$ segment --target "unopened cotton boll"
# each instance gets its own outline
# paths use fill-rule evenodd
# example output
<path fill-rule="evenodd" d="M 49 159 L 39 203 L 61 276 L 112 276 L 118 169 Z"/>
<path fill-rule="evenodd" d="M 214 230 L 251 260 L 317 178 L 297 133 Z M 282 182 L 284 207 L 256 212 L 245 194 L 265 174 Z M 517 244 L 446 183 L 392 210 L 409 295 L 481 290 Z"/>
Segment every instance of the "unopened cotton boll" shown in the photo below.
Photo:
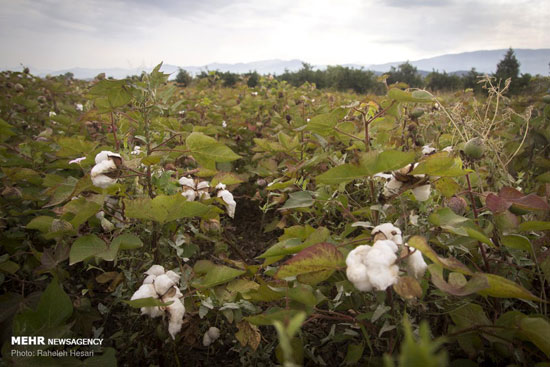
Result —
<path fill-rule="evenodd" d="M 406 259 L 407 263 L 407 273 L 414 278 L 419 279 L 423 277 L 427 268 L 427 265 L 423 257 L 421 252 L 418 250 L 410 249 L 410 251 L 415 251 Z"/>
<path fill-rule="evenodd" d="M 398 245 L 402 245 L 403 241 L 402 240 L 402 233 L 400 229 L 391 223 L 384 223 L 377 226 L 372 229 L 371 233 L 375 238 L 375 242 L 379 239 L 385 240 L 384 239 L 392 241 Z"/>
<path fill-rule="evenodd" d="M 424 185 L 414 188 L 411 190 L 414 196 L 417 201 L 424 201 L 428 200 L 429 197 L 431 192 L 431 188 L 430 184 L 426 184 L 428 185 Z"/>
<path fill-rule="evenodd" d="M 150 275 L 161 276 L 159 275 L 165 274 L 165 270 L 163 266 L 159 265 L 152 265 L 145 273 L 145 274 Z"/>
<path fill-rule="evenodd" d="M 157 293 L 161 296 L 167 293 L 168 290 L 175 285 L 175 283 L 168 275 L 164 274 L 163 274 L 156 277 L 153 283 L 155 289 Z"/>
<path fill-rule="evenodd" d="M 219 191 L 217 195 L 217 197 L 221 197 L 222 199 L 226 204 L 227 211 L 228 215 L 232 218 L 234 217 L 236 207 L 236 203 L 231 192 L 228 191 L 224 189 L 220 191 Z"/>
<path fill-rule="evenodd" d="M 166 310 L 169 315 L 168 331 L 172 338 L 175 339 L 175 335 L 181 331 L 183 321 L 183 317 L 185 313 L 185 308 L 183 304 L 179 298 L 171 298 L 167 299 L 163 299 L 164 302 L 168 302 L 173 301 L 173 303 L 167 306 Z"/>

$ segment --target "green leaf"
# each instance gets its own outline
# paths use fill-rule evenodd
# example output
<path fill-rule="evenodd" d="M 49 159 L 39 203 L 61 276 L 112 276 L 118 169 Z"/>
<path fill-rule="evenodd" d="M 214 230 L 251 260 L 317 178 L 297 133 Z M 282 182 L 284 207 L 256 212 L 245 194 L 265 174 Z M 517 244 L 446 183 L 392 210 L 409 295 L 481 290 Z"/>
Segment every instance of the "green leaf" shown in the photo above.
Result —
<path fill-rule="evenodd" d="M 526 317 L 519 322 L 519 326 L 521 330 L 522 335 L 534 344 L 542 351 L 543 351 L 548 358 L 550 358 L 550 325 L 547 321 L 542 318 L 538 317 Z"/>
<path fill-rule="evenodd" d="M 507 235 L 502 237 L 501 241 L 503 245 L 509 248 L 521 250 L 523 250 L 531 253 L 532 249 L 530 241 L 526 237 L 519 235 L 513 234 L 511 235 Z"/>
<path fill-rule="evenodd" d="M 10 260 L 8 260 L 1 263 L 0 264 L 0 271 L 11 274 L 14 274 L 19 270 L 20 266 L 16 263 Z"/>
<path fill-rule="evenodd" d="M 315 116 L 311 118 L 307 125 L 307 129 L 322 136 L 330 135 L 334 133 L 333 129 L 339 121 L 345 117 L 347 113 L 346 109 L 341 108 L 337 108 L 329 113 L 322 114 Z"/>
<path fill-rule="evenodd" d="M 53 221 L 55 218 L 48 216 L 39 216 L 34 218 L 29 222 L 25 228 L 38 230 L 43 233 L 46 233 L 50 231 L 51 225 Z"/>
<path fill-rule="evenodd" d="M 90 217 L 97 213 L 102 207 L 103 200 L 101 200 L 101 204 L 97 202 L 91 201 L 84 197 L 77 198 L 79 199 L 72 200 L 65 204 L 62 210 L 65 213 L 69 212 L 74 214 L 74 217 L 70 221 L 74 228 L 76 229 L 82 224 Z"/>
<path fill-rule="evenodd" d="M 537 231 L 550 230 L 550 222 L 538 221 L 528 221 L 526 222 L 520 223 L 518 229 L 521 231 Z"/>
<path fill-rule="evenodd" d="M 492 325 L 491 321 L 487 317 L 483 309 L 480 305 L 469 303 L 450 312 L 449 314 L 454 322 L 457 326 L 459 330 L 467 329 L 471 327 L 475 327 L 485 325 Z"/>
<path fill-rule="evenodd" d="M 405 338 L 401 345 L 401 351 L 398 359 L 399 363 L 398 365 L 404 367 L 422 366 L 423 367 L 433 367 L 448 366 L 447 354 L 444 350 L 438 351 L 443 343 L 442 339 L 432 340 L 428 324 L 424 319 L 420 324 L 419 332 L 420 338 L 417 340 L 414 339 L 412 328 L 407 316 L 403 317 L 403 326 Z"/>
<path fill-rule="evenodd" d="M 205 275 L 199 278 L 195 279 L 192 283 L 192 287 L 203 289 L 208 288 L 228 282 L 246 273 L 246 271 L 232 268 L 224 265 L 216 265 L 210 262 L 207 264 L 203 262 L 198 268 L 196 264 L 194 269 L 196 273 L 203 274 L 205 273 Z M 209 266 L 205 268 L 205 264 Z"/>
<path fill-rule="evenodd" d="M 211 137 L 199 132 L 193 132 L 186 138 L 186 144 L 191 153 L 199 162 L 203 161 L 224 162 L 230 162 L 241 158 L 240 156 L 233 152 L 230 148 Z"/>
<path fill-rule="evenodd" d="M 71 247 L 69 258 L 69 265 L 72 265 L 76 263 L 80 262 L 107 251 L 107 246 L 105 242 L 94 234 L 86 235 L 79 238 L 75 241 Z"/>
<path fill-rule="evenodd" d="M 316 283 L 326 279 L 336 270 L 342 267 L 344 261 L 343 256 L 334 245 L 327 243 L 319 243 L 303 250 L 281 265 L 274 278 L 281 279 L 297 276 L 305 275 L 302 281 L 308 283 Z M 308 275 L 314 278 L 307 278 Z"/>
<path fill-rule="evenodd" d="M 367 176 L 368 172 L 364 168 L 360 166 L 349 164 L 343 164 L 338 166 L 334 167 L 323 173 L 315 177 L 316 182 L 319 184 L 323 184 L 334 185 L 342 183 L 346 183 L 354 180 L 360 178 Z"/>
<path fill-rule="evenodd" d="M 535 301 L 542 301 L 540 298 L 535 296 L 526 289 L 510 280 L 494 274 L 482 273 L 487 279 L 490 287 L 477 293 L 484 295 L 501 298 L 514 298 L 530 300 Z"/>
<path fill-rule="evenodd" d="M 118 246 L 120 250 L 130 250 L 139 248 L 143 247 L 143 243 L 139 237 L 131 233 L 124 233 L 115 238 L 111 243 L 111 247 Z"/>
<path fill-rule="evenodd" d="M 311 191 L 300 191 L 298 192 L 290 193 L 289 198 L 285 203 L 279 210 L 288 209 L 299 208 L 303 208 L 312 206 L 315 202 L 314 198 Z"/>
<path fill-rule="evenodd" d="M 53 279 L 41 296 L 36 312 L 40 319 L 44 327 L 48 327 L 49 328 L 59 326 L 71 316 L 73 311 L 73 306 L 69 296 L 65 293 L 56 279 Z"/>
<path fill-rule="evenodd" d="M 460 186 L 453 178 L 449 177 L 442 177 L 434 182 L 433 182 L 436 190 L 438 191 L 447 198 L 451 198 L 453 196 L 458 192 L 462 190 Z"/>
<path fill-rule="evenodd" d="M 152 307 L 156 307 L 157 306 L 162 307 L 167 306 L 173 303 L 173 301 L 170 301 L 166 303 L 162 302 L 160 299 L 156 299 L 152 297 L 147 297 L 149 298 L 144 298 L 132 300 L 123 300 L 123 302 L 127 304 L 133 308 Z"/>
<path fill-rule="evenodd" d="M 273 307 L 268 310 L 264 313 L 252 316 L 245 317 L 244 319 L 250 323 L 259 326 L 267 326 L 272 325 L 274 321 L 286 322 L 294 316 L 300 312 L 294 309 L 282 309 L 277 307 Z"/>
<path fill-rule="evenodd" d="M 317 300 L 313 292 L 311 287 L 301 284 L 297 284 L 297 286 L 288 290 L 288 296 L 293 300 L 311 307 L 315 306 L 317 304 Z"/>
<path fill-rule="evenodd" d="M 391 171 L 399 169 L 415 161 L 415 152 L 405 152 L 393 150 L 388 150 L 380 153 L 372 152 L 364 154 L 361 158 L 361 165 L 367 171 L 367 175 L 373 175 L 380 172 Z"/>
<path fill-rule="evenodd" d="M 496 247 L 492 242 L 472 220 L 455 214 L 451 209 L 446 207 L 447 208 L 441 208 L 437 210 L 428 217 L 428 219 L 431 223 L 440 227 L 450 232 L 458 235 L 472 238 L 485 243 L 492 247 Z"/>
<path fill-rule="evenodd" d="M 153 199 L 145 198 L 125 201 L 126 209 L 125 213 L 128 218 L 144 219 L 153 220 L 162 223 L 169 222 L 178 219 L 198 216 L 199 217 L 205 216 L 212 210 L 216 210 L 213 206 L 209 206 L 196 201 L 191 202 L 187 201 L 183 196 L 179 194 L 169 196 L 165 195 L 159 195 Z"/>
<path fill-rule="evenodd" d="M 56 139 L 57 144 L 60 146 L 60 150 L 56 151 L 56 156 L 63 158 L 76 158 L 88 155 L 95 150 L 99 143 L 97 142 L 87 140 L 81 136 L 62 137 Z"/>
<path fill-rule="evenodd" d="M 439 152 L 424 158 L 413 170 L 410 174 L 412 175 L 421 174 L 426 174 L 432 176 L 448 177 L 457 176 L 462 176 L 473 171 L 471 170 L 464 170 L 462 167 L 462 162 L 460 158 L 451 156 L 446 152 Z"/>
<path fill-rule="evenodd" d="M 344 360 L 345 364 L 350 365 L 356 365 L 356 364 L 361 358 L 363 354 L 365 346 L 363 342 L 358 344 L 349 344 L 348 347 L 346 355 Z"/>

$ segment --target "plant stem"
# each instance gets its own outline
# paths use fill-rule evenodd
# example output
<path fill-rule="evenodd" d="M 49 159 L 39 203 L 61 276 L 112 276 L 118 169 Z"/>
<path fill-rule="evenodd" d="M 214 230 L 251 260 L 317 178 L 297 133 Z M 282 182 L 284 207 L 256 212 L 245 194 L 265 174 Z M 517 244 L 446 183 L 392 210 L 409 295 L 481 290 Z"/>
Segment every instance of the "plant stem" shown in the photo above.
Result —
<path fill-rule="evenodd" d="M 469 174 L 466 174 L 466 179 L 468 186 L 468 191 L 472 205 L 475 221 L 477 224 L 478 220 L 478 213 L 476 205 L 474 195 L 473 197 L 471 183 L 469 178 Z M 485 250 L 482 243 L 478 240 L 478 246 L 482 255 L 486 272 L 490 273 L 490 267 Z"/>
<path fill-rule="evenodd" d="M 115 143 L 115 147 L 116 151 L 118 151 L 120 147 L 120 144 L 117 138 L 116 131 L 116 127 L 114 119 L 114 115 L 112 111 L 110 114 L 111 122 L 111 128 L 113 135 Z"/>

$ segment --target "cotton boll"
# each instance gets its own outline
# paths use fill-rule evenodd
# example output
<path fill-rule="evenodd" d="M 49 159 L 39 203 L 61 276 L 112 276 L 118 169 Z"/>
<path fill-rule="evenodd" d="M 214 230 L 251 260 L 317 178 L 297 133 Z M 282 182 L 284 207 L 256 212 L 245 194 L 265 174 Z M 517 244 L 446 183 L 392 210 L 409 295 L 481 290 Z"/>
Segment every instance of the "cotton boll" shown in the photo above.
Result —
<path fill-rule="evenodd" d="M 378 173 L 373 176 L 373 177 L 377 178 L 381 178 L 386 180 L 390 180 L 393 177 L 392 174 L 380 173 Z"/>
<path fill-rule="evenodd" d="M 180 183 L 180 185 L 188 187 L 194 189 L 196 186 L 194 180 L 190 178 L 185 177 L 181 177 L 178 182 Z"/>
<path fill-rule="evenodd" d="M 396 283 L 398 279 L 398 267 L 395 263 L 397 257 L 392 247 L 385 242 L 391 242 L 393 241 L 377 241 L 373 246 L 370 252 L 366 256 L 366 265 L 368 278 L 374 289 L 383 290 Z"/>
<path fill-rule="evenodd" d="M 117 169 L 117 167 L 114 161 L 110 160 L 104 160 L 94 166 L 91 171 L 91 176 L 92 178 L 99 175 L 113 171 Z"/>
<path fill-rule="evenodd" d="M 132 295 L 131 300 L 141 299 L 146 298 L 150 298 L 150 297 L 154 298 L 158 298 L 158 295 L 153 285 L 151 284 L 144 284 Z"/>
<path fill-rule="evenodd" d="M 402 240 L 402 233 L 400 229 L 391 223 L 384 223 L 375 227 L 374 227 L 371 233 L 375 238 L 375 243 L 377 239 L 384 239 L 392 241 L 397 245 L 402 245 L 403 241 Z"/>
<path fill-rule="evenodd" d="M 164 295 L 169 289 L 175 285 L 175 283 L 168 275 L 164 274 L 163 274 L 156 277 L 153 283 L 154 284 L 154 288 L 159 295 Z"/>
<path fill-rule="evenodd" d="M 186 197 L 187 201 L 194 201 L 197 195 L 196 191 L 192 189 L 189 189 L 182 192 L 182 196 Z"/>
<path fill-rule="evenodd" d="M 205 181 L 202 181 L 198 183 L 196 187 L 197 190 L 208 189 L 210 187 L 209 182 Z"/>
<path fill-rule="evenodd" d="M 224 189 L 220 191 L 219 191 L 217 195 L 217 197 L 221 197 L 222 199 L 226 204 L 227 211 L 228 215 L 232 218 L 234 217 L 236 207 L 236 203 L 234 199 L 232 194 L 228 191 Z"/>
<path fill-rule="evenodd" d="M 206 332 L 203 337 L 203 341 L 202 342 L 204 347 L 207 347 L 211 345 L 212 341 L 212 340 L 208 334 L 208 332 Z"/>
<path fill-rule="evenodd" d="M 355 287 L 356 288 L 361 291 L 368 291 L 372 290 L 372 286 L 369 280 L 364 260 L 372 247 L 367 245 L 363 245 L 357 247 L 349 253 L 346 259 L 346 263 L 347 267 L 346 271 L 346 275 L 349 281 L 352 282 Z"/>
<path fill-rule="evenodd" d="M 99 176 L 92 177 L 92 182 L 94 186 L 102 188 L 107 188 L 111 186 L 116 183 L 116 179 L 111 178 L 105 175 L 97 175 Z"/>
<path fill-rule="evenodd" d="M 390 180 L 385 183 L 383 190 L 383 196 L 385 197 L 389 197 L 391 196 L 399 193 L 399 191 L 403 185 L 403 182 L 399 181 L 394 177 L 393 176 Z"/>
<path fill-rule="evenodd" d="M 153 284 L 154 281 L 156 277 L 156 275 L 152 274 L 150 275 L 149 275 L 144 279 L 143 284 Z"/>
<path fill-rule="evenodd" d="M 441 150 L 449 153 L 451 153 L 453 151 L 453 147 L 452 146 L 448 146 L 444 148 Z"/>
<path fill-rule="evenodd" d="M 216 327 L 210 327 L 207 333 L 210 337 L 211 339 L 215 340 L 219 338 L 220 334 L 220 330 Z"/>
<path fill-rule="evenodd" d="M 421 252 L 418 250 L 414 251 L 413 249 L 409 249 L 414 252 L 406 259 L 407 263 L 407 273 L 414 278 L 419 279 L 423 277 L 427 268 L 427 265 L 423 257 Z"/>
<path fill-rule="evenodd" d="M 121 156 L 117 154 L 110 151 L 102 151 L 96 155 L 95 159 L 95 163 L 98 164 L 109 159 L 110 156 L 116 156 L 120 157 Z"/>
<path fill-rule="evenodd" d="M 424 185 L 414 188 L 411 190 L 414 196 L 417 201 L 424 201 L 428 200 L 429 197 L 431 192 L 431 187 L 428 183 L 427 185 Z"/>
<path fill-rule="evenodd" d="M 180 275 L 171 270 L 170 270 L 165 273 L 175 284 L 178 284 L 180 279 Z"/>
<path fill-rule="evenodd" d="M 430 146 L 430 145 L 426 145 L 422 147 L 422 154 L 426 156 L 432 154 L 436 152 L 436 149 Z"/>
<path fill-rule="evenodd" d="M 215 188 L 216 189 L 220 190 L 224 190 L 226 189 L 226 185 L 222 183 L 218 183 Z"/>
<path fill-rule="evenodd" d="M 159 276 L 165 274 L 165 270 L 163 266 L 159 265 L 153 265 L 144 273 L 148 275 L 152 275 Z"/>
<path fill-rule="evenodd" d="M 162 301 L 167 302 L 173 301 L 173 303 L 166 307 L 166 311 L 169 315 L 168 331 L 172 337 L 172 339 L 175 339 L 175 335 L 180 332 L 182 325 L 183 321 L 183 317 L 185 313 L 185 308 L 183 304 L 179 298 L 169 298 Z"/>

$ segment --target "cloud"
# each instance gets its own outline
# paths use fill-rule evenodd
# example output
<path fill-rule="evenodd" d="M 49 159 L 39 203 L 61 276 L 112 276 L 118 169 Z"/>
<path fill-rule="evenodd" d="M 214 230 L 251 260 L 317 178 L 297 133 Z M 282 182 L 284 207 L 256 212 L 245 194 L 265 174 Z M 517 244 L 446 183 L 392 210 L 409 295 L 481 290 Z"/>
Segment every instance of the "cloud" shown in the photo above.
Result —
<path fill-rule="evenodd" d="M 272 58 L 299 59 L 315 64 L 360 63 L 367 64 L 409 59 L 413 60 L 447 53 L 500 48 L 542 48 L 550 44 L 550 23 L 545 19 L 550 10 L 546 0 L 489 0 L 485 1 L 427 0 L 410 1 L 400 0 L 342 0 L 338 2 L 327 0 L 283 0 L 271 2 L 214 0 L 194 1 L 150 0 L 0 0 L 0 46 L 4 51 L 0 56 L 0 65 L 11 66 L 20 63 L 55 68 L 79 66 L 88 67 L 151 66 L 162 60 L 179 65 L 201 65 L 213 62 L 246 62 Z"/>

